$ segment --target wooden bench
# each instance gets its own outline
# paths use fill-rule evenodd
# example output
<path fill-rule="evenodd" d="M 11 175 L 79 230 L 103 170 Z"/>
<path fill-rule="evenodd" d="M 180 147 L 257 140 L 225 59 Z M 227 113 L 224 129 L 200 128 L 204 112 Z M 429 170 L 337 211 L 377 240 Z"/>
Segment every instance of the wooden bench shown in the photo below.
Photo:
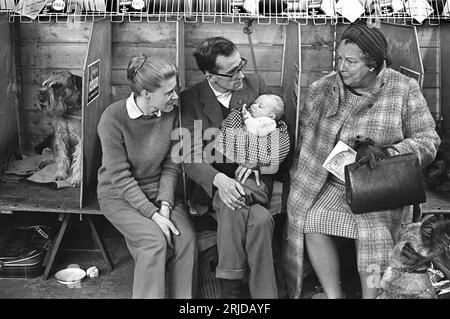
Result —
<path fill-rule="evenodd" d="M 431 189 L 426 191 L 427 202 L 422 204 L 421 205 L 421 211 L 422 215 L 431 214 L 450 214 L 450 192 L 445 193 L 441 192 L 432 191 Z"/>
<path fill-rule="evenodd" d="M 60 223 L 55 237 L 52 241 L 49 249 L 44 259 L 43 264 L 45 268 L 42 279 L 47 280 L 53 265 L 54 261 L 71 218 L 79 214 L 83 215 L 86 219 L 90 227 L 92 239 L 98 248 L 92 251 L 97 251 L 101 253 L 110 271 L 114 268 L 92 220 L 90 215 L 101 215 L 97 200 L 94 196 L 84 207 L 80 209 L 80 197 L 79 195 L 80 189 L 76 188 L 64 188 L 56 190 L 46 186 L 25 182 L 16 184 L 12 183 L 6 183 L 0 184 L 0 211 L 13 212 L 32 212 L 55 213 L 60 214 L 59 219 Z"/>

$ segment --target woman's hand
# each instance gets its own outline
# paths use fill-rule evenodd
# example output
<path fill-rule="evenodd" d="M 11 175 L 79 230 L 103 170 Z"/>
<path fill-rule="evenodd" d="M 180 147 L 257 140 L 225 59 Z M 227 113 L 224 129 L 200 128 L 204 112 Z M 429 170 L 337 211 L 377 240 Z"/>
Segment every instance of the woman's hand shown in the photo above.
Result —
<path fill-rule="evenodd" d="M 174 248 L 171 237 L 171 232 L 175 235 L 179 236 L 179 232 L 177 229 L 170 220 L 162 215 L 158 212 L 157 212 L 152 215 L 151 219 L 160 227 L 166 239 L 167 243 L 169 247 Z"/>
<path fill-rule="evenodd" d="M 160 210 L 159 209 L 159 214 L 167 219 L 171 220 L 170 219 L 171 211 L 169 206 L 162 204 Z"/>
<path fill-rule="evenodd" d="M 244 164 L 246 165 L 241 165 L 236 169 L 235 173 L 235 177 L 237 181 L 243 184 L 244 184 L 248 177 L 253 173 L 255 174 L 255 179 L 258 186 L 260 186 L 260 181 L 259 177 L 260 173 L 259 169 L 255 169 L 255 165 L 250 165 Z"/>
<path fill-rule="evenodd" d="M 223 203 L 228 206 L 231 210 L 235 210 L 237 208 L 241 208 L 245 203 L 245 197 L 244 199 L 245 193 L 243 187 L 240 183 L 222 173 L 218 173 L 215 177 L 213 183 L 217 187 L 219 196 Z"/>

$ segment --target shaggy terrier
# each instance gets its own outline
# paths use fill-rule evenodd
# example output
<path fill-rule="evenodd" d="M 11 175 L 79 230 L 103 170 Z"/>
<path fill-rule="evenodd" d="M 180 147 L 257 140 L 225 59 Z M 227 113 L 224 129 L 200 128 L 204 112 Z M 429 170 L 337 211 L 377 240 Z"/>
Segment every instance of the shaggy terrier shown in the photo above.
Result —
<path fill-rule="evenodd" d="M 81 180 L 81 101 L 82 78 L 67 71 L 61 71 L 59 72 L 54 72 L 43 82 L 38 94 L 39 108 L 51 116 L 54 133 L 54 137 L 53 150 L 55 163 L 57 168 L 55 178 L 57 180 L 64 180 L 68 179 L 74 187 L 79 187 Z"/>
<path fill-rule="evenodd" d="M 432 262 L 434 266 L 448 276 L 450 267 L 450 221 L 434 215 L 429 215 L 420 222 L 408 224 L 401 231 L 399 235 L 399 240 L 395 246 L 390 261 L 390 263 L 381 281 L 381 290 L 378 299 L 437 299 L 436 293 L 427 271 Z"/>

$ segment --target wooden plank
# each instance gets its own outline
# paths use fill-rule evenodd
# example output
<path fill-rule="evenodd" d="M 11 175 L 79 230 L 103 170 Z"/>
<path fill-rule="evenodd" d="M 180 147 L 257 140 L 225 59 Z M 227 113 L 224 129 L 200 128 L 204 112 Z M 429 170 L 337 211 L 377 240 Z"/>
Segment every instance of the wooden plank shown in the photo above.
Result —
<path fill-rule="evenodd" d="M 327 47 L 302 47 L 302 68 L 305 72 L 309 70 L 316 71 L 332 71 L 332 49 Z M 282 59 L 282 47 L 271 47 L 270 50 L 266 47 L 258 46 L 254 46 L 256 61 L 259 71 L 281 71 Z M 194 49 L 186 48 L 186 70 L 198 70 L 197 65 L 193 55 Z M 242 56 L 248 59 L 251 57 L 250 51 L 248 47 L 239 46 L 238 48 Z M 252 63 L 248 63 L 248 70 L 252 70 Z"/>
<path fill-rule="evenodd" d="M 440 40 L 441 46 L 440 50 L 441 68 L 440 72 L 441 76 L 441 87 L 443 88 L 440 93 L 442 103 L 441 107 L 443 119 L 442 124 L 442 128 L 447 130 L 450 129 L 450 23 L 445 23 L 440 26 Z"/>
<path fill-rule="evenodd" d="M 79 42 L 86 43 L 88 42 L 90 28 L 88 23 L 46 23 L 33 22 L 31 23 L 19 23 L 20 41 L 22 44 L 27 43 L 65 43 L 63 42 L 75 43 Z"/>
<path fill-rule="evenodd" d="M 255 44 L 254 48 L 255 52 L 256 64 L 258 66 L 258 70 L 263 71 L 281 71 L 281 67 L 282 55 L 283 50 L 282 47 L 271 47 L 270 50 L 266 47 L 262 46 L 256 46 Z M 186 48 L 185 52 L 186 62 L 186 70 L 198 70 L 197 64 L 193 55 L 195 49 L 191 48 Z M 238 49 L 241 55 L 249 60 L 248 67 L 251 70 L 253 66 L 251 59 L 251 55 L 250 50 L 248 46 L 238 46 Z"/>
<path fill-rule="evenodd" d="M 297 116 L 299 109 L 299 107 L 297 99 L 294 100 L 295 94 L 295 79 L 299 77 L 298 72 L 298 68 L 294 67 L 294 65 L 299 65 L 300 61 L 299 43 L 300 39 L 299 31 L 300 32 L 298 24 L 290 22 L 286 29 L 283 57 L 282 57 L 284 61 L 282 73 L 282 97 L 285 103 L 285 113 L 286 123 L 288 124 L 290 136 L 294 136 L 295 142 L 296 145 L 298 134 L 298 120 Z"/>
<path fill-rule="evenodd" d="M 332 48 L 324 47 L 301 47 L 302 71 L 306 73 L 310 71 L 321 72 L 331 72 L 333 67 L 333 52 Z"/>
<path fill-rule="evenodd" d="M 127 98 L 130 94 L 130 89 L 128 85 L 112 85 L 112 95 L 111 102 L 114 102 L 124 98 Z M 271 93 L 281 95 L 281 89 L 279 85 L 275 86 L 272 86 L 268 85 L 268 88 L 273 92 Z M 186 89 L 192 87 L 188 85 L 186 85 Z M 195 84 L 194 82 L 192 85 Z"/>
<path fill-rule="evenodd" d="M 110 104 L 111 82 L 112 56 L 111 50 L 112 44 L 112 27 L 110 21 L 106 20 L 101 20 L 93 22 L 89 42 L 89 46 L 86 53 L 83 70 L 82 119 L 83 138 L 82 159 L 82 177 L 80 207 L 83 207 L 92 196 L 96 193 L 97 177 L 97 172 L 101 164 L 102 152 L 99 138 L 97 132 L 98 123 L 103 112 Z M 98 93 L 96 98 L 92 100 L 89 97 L 91 73 L 90 65 L 97 62 L 98 60 Z"/>
<path fill-rule="evenodd" d="M 185 24 L 183 20 L 181 20 L 176 22 L 176 35 L 177 39 L 176 44 L 176 66 L 178 69 L 178 85 L 180 90 L 184 90 L 186 83 L 186 77 L 185 58 L 184 54 L 185 42 Z"/>
<path fill-rule="evenodd" d="M 430 190 L 426 190 L 426 196 L 427 200 L 426 203 L 421 204 L 421 210 L 423 214 L 440 213 L 450 213 L 450 197 L 448 193 L 440 193 Z"/>
<path fill-rule="evenodd" d="M 281 81 L 281 72 L 279 71 L 261 71 L 259 72 L 268 86 L 279 86 Z M 192 86 L 198 82 L 203 81 L 204 77 L 203 73 L 200 71 L 196 71 L 188 70 L 186 73 L 186 80 L 187 86 Z M 250 74 L 254 72 L 252 70 L 248 70 L 245 74 Z"/>
<path fill-rule="evenodd" d="M 152 55 L 162 57 L 174 64 L 176 63 L 176 50 L 175 43 L 173 43 L 164 48 L 155 47 L 151 44 L 143 44 L 131 46 L 123 45 L 117 45 L 113 46 L 112 51 L 112 69 L 123 69 L 127 67 L 129 60 L 132 56 L 136 55 L 141 52 L 148 56 Z"/>
<path fill-rule="evenodd" d="M 316 25 L 312 24 L 304 25 L 300 25 L 301 35 L 301 45 L 328 46 L 333 47 L 334 35 L 334 26 L 328 23 L 324 25 Z"/>
<path fill-rule="evenodd" d="M 115 23 L 112 25 L 113 41 L 113 46 L 117 44 L 119 45 L 127 43 L 151 43 L 155 44 L 176 43 L 176 23 L 135 23 L 125 22 L 123 23 Z"/>
<path fill-rule="evenodd" d="M 424 72 L 429 73 L 435 73 L 440 72 L 440 66 L 439 49 L 435 47 L 421 47 L 420 49 L 422 60 L 423 60 Z"/>
<path fill-rule="evenodd" d="M 25 150 L 29 151 L 33 151 L 35 147 L 39 144 L 44 141 L 48 134 L 44 135 L 33 135 L 25 134 L 22 129 L 20 136 L 20 137 L 22 141 L 22 148 Z"/>
<path fill-rule="evenodd" d="M 23 131 L 27 136 L 34 135 L 42 136 L 46 136 L 53 131 L 52 122 L 52 117 L 40 111 L 31 109 L 26 110 L 22 110 L 21 113 L 22 122 L 23 128 L 22 126 Z"/>
<path fill-rule="evenodd" d="M 417 31 L 419 42 L 420 47 L 438 47 L 439 45 L 439 27 L 427 25 L 420 25 L 422 26 L 417 26 Z"/>
<path fill-rule="evenodd" d="M 81 67 L 84 62 L 84 56 L 88 45 L 84 43 L 77 43 L 73 44 L 65 43 L 58 43 L 57 45 L 48 43 L 29 43 L 23 45 L 21 48 L 21 55 L 22 67 L 29 68 L 61 68 L 76 69 Z"/>
<path fill-rule="evenodd" d="M 244 25 L 236 22 L 231 24 L 225 24 L 218 22 L 214 23 L 186 23 L 186 47 L 195 47 L 205 39 L 212 36 L 223 36 L 234 42 L 237 45 L 248 45 L 248 36 L 243 31 Z M 273 23 L 269 25 L 265 25 L 259 24 L 255 21 L 253 25 L 252 41 L 254 45 L 264 44 L 269 45 L 282 45 L 282 42 L 285 26 Z"/>
<path fill-rule="evenodd" d="M 31 84 L 40 86 L 43 82 L 52 72 L 63 71 L 65 70 L 77 75 L 82 75 L 82 69 L 80 65 L 80 68 L 74 68 L 70 69 L 66 68 L 21 68 L 19 69 L 22 75 L 22 84 Z"/>
<path fill-rule="evenodd" d="M 17 147 L 19 142 L 19 135 L 17 107 L 15 94 L 16 84 L 15 63 L 15 59 L 13 42 L 13 38 L 10 26 L 6 15 L 0 15 L 0 38 L 1 40 L 0 51 L 0 118 L 2 122 L 0 126 L 0 165 L 2 165 L 7 155 L 8 149 Z"/>
<path fill-rule="evenodd" d="M 440 114 L 440 90 L 436 88 L 424 88 L 422 91 L 424 96 L 426 100 L 431 113 L 436 114 Z"/>
<path fill-rule="evenodd" d="M 258 46 L 254 45 L 255 56 L 257 65 L 259 70 L 264 71 L 281 71 L 282 51 L 282 47 L 276 46 L 270 47 L 270 51 L 266 46 Z M 186 66 L 186 70 L 198 70 L 198 68 L 193 54 L 196 50 L 193 48 L 186 48 L 185 52 Z M 241 55 L 249 60 L 248 67 L 250 71 L 253 66 L 251 59 L 251 55 L 250 50 L 248 46 L 238 46 L 238 49 Z"/>
<path fill-rule="evenodd" d="M 101 214 L 96 203 L 92 202 L 80 211 L 79 206 L 79 188 L 68 188 L 56 189 L 51 185 L 44 185 L 28 182 L 17 183 L 19 184 L 8 183 L 0 185 L 0 210 L 11 211 L 41 212 L 87 214 Z"/>
<path fill-rule="evenodd" d="M 303 87 L 308 87 L 314 82 L 318 80 L 324 76 L 332 72 L 331 68 L 329 71 L 313 71 L 303 72 L 301 76 L 300 82 L 300 86 Z"/>
<path fill-rule="evenodd" d="M 111 90 L 111 102 L 114 102 L 124 98 L 126 98 L 130 95 L 131 91 L 129 86 L 127 85 L 112 85 Z"/>
<path fill-rule="evenodd" d="M 440 88 L 440 73 L 425 73 L 424 75 L 424 79 L 423 88 Z"/>

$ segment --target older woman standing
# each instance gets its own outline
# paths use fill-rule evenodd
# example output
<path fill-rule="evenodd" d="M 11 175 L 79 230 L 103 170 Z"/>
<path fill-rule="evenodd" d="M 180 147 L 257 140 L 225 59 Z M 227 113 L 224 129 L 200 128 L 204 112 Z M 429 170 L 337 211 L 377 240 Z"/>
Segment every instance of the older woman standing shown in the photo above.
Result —
<path fill-rule="evenodd" d="M 102 165 L 98 173 L 98 197 L 102 213 L 124 236 L 129 250 L 135 261 L 133 289 L 132 298 L 193 298 L 195 282 L 196 243 L 194 230 L 183 201 L 175 198 L 175 190 L 181 167 L 172 160 L 171 151 L 173 144 L 171 137 L 172 131 L 177 128 L 178 119 L 175 107 L 178 96 L 176 92 L 177 84 L 177 70 L 172 64 L 158 57 L 149 57 L 141 54 L 132 58 L 128 65 L 127 76 L 132 92 L 128 98 L 115 102 L 104 111 L 98 126 L 98 130 L 103 152 Z M 169 258 L 171 262 L 169 270 L 170 284 L 166 285 L 166 265 Z M 169 288 L 168 294 L 165 287 Z"/>
<path fill-rule="evenodd" d="M 435 124 L 417 82 L 385 66 L 389 64 L 386 39 L 379 29 L 368 27 L 365 23 L 356 22 L 345 30 L 338 48 L 338 71 L 326 76 L 312 84 L 308 92 L 306 103 L 300 122 L 299 154 L 291 171 L 291 188 L 288 201 L 288 215 L 287 238 L 284 254 L 289 296 L 299 298 L 302 286 L 304 243 L 313 267 L 328 298 L 343 298 L 344 294 L 341 286 L 338 250 L 336 244 L 339 237 L 355 239 L 357 255 L 357 264 L 361 282 L 363 298 L 375 298 L 378 291 L 377 282 L 372 280 L 371 275 L 381 275 L 387 267 L 390 252 L 394 245 L 401 222 L 411 216 L 409 206 L 393 210 L 354 215 L 347 204 L 345 196 L 345 184 L 321 167 L 323 163 L 339 139 L 353 148 L 357 137 L 371 138 L 376 146 L 393 145 L 402 153 L 415 152 L 423 166 L 434 160 L 440 140 L 435 130 Z"/>

